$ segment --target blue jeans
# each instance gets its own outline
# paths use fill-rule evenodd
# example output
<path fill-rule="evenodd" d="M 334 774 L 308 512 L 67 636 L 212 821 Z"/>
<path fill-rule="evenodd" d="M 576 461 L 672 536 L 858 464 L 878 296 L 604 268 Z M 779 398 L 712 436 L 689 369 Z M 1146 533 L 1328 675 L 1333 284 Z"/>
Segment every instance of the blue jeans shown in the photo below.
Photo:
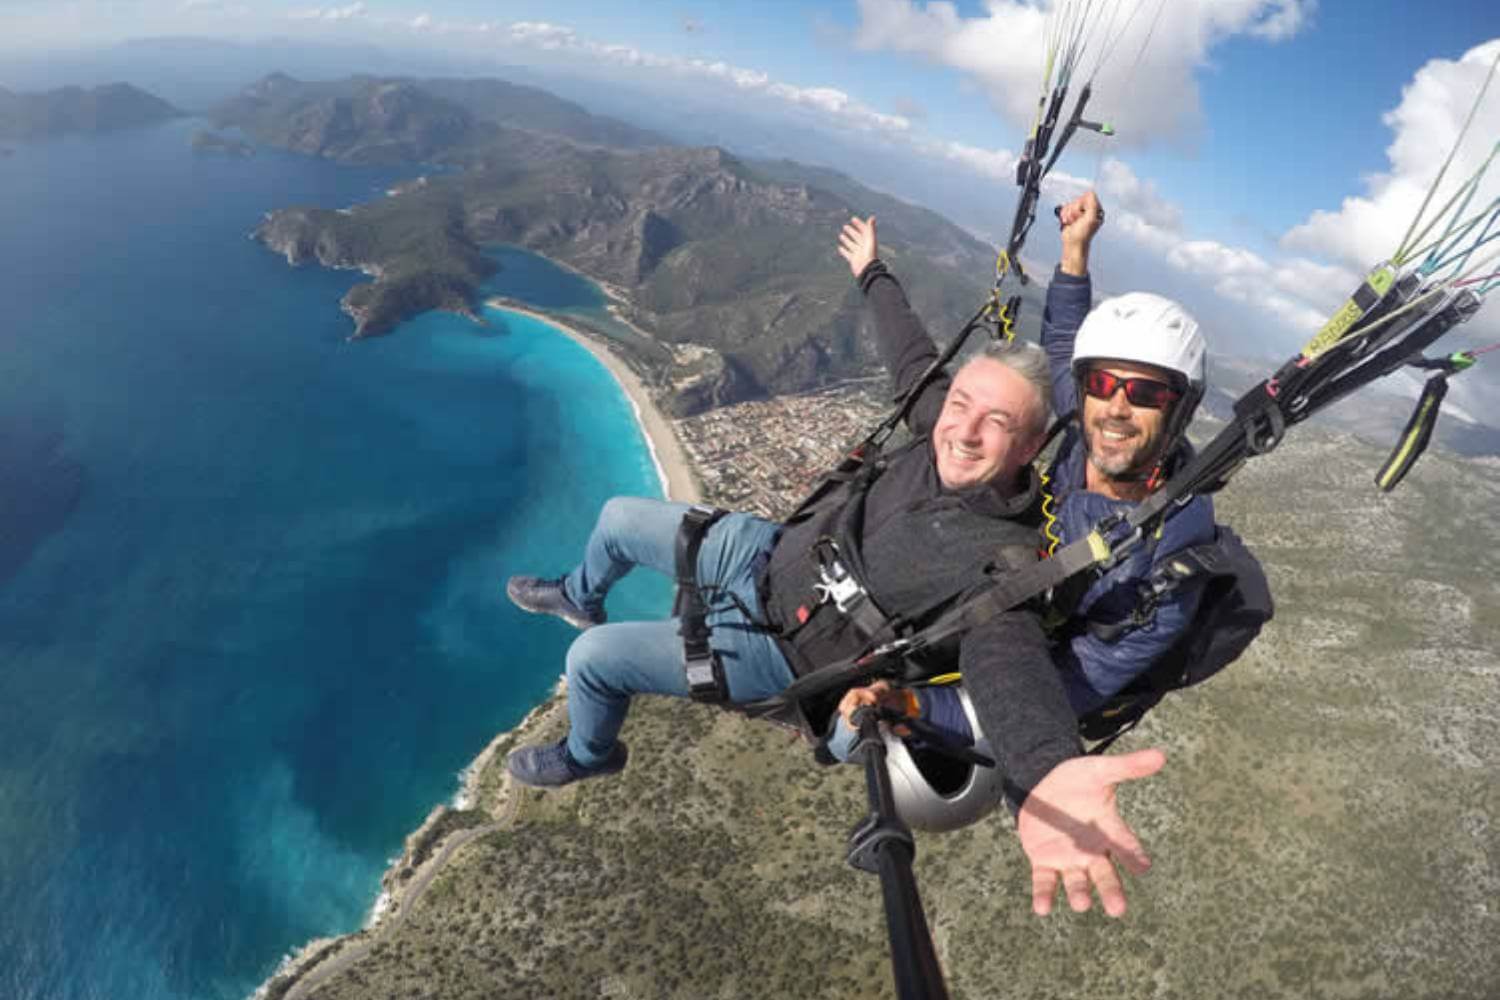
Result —
<path fill-rule="evenodd" d="M 612 623 L 591 628 L 574 641 L 567 654 L 568 749 L 574 760 L 587 767 L 600 765 L 611 755 L 634 694 L 657 694 L 688 697 L 679 617 L 666 620 Z M 697 576 L 709 612 L 710 644 L 722 661 L 731 701 L 741 703 L 773 696 L 790 684 L 795 675 L 772 637 L 752 624 L 764 618 L 754 581 L 780 534 L 780 525 L 746 514 L 728 514 L 709 528 L 698 553 Z M 579 566 L 563 581 L 569 599 L 585 610 L 601 609 L 609 589 L 636 566 L 645 566 L 675 578 L 675 542 L 686 504 L 647 499 L 616 497 L 604 504 Z"/>

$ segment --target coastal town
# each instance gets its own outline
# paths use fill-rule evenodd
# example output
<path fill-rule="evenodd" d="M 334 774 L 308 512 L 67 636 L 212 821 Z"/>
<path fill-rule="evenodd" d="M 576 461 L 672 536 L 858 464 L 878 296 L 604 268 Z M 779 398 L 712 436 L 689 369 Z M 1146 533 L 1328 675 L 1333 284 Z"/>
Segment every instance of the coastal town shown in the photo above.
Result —
<path fill-rule="evenodd" d="M 677 433 L 702 486 L 703 499 L 729 509 L 752 512 L 775 520 L 791 514 L 821 474 L 830 468 L 886 415 L 890 406 L 887 380 L 879 378 L 843 384 L 814 392 L 739 403 L 675 421 Z"/>

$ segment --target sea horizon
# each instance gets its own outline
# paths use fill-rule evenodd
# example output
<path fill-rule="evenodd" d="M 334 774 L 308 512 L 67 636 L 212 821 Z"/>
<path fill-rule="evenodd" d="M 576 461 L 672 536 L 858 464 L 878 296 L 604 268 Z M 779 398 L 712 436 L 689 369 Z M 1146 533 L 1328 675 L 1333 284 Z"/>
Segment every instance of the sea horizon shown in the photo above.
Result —
<path fill-rule="evenodd" d="M 385 337 L 347 344 L 352 325 L 337 302 L 360 274 L 296 267 L 246 237 L 265 212 L 296 203 L 341 207 L 380 197 L 411 171 L 349 167 L 269 150 L 248 161 L 193 154 L 193 119 L 130 132 L 17 144 L 0 171 L 13 196 L 0 210 L 0 288 L 7 304 L 0 382 L 0 457 L 13 476 L 0 552 L 0 788 L 8 822 L 0 833 L 0 992 L 13 997 L 246 997 L 309 939 L 356 931 L 372 914 L 386 865 L 433 806 L 453 800 L 464 769 L 496 733 L 512 727 L 556 689 L 570 630 L 508 606 L 502 594 L 506 574 L 567 570 L 609 494 L 661 495 L 660 476 L 630 400 L 588 351 L 548 324 L 514 312 L 488 328 L 451 314 L 426 313 Z M 586 280 L 514 248 L 500 248 L 501 272 L 486 290 L 543 308 L 603 312 L 604 296 Z M 614 618 L 661 613 L 670 594 L 667 582 L 632 578 L 610 602 Z"/>

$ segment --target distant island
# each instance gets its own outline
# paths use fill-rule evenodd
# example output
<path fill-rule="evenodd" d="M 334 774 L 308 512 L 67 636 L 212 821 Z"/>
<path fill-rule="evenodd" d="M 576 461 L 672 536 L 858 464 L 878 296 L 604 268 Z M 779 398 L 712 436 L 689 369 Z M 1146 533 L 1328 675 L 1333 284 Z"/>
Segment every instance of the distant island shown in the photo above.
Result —
<path fill-rule="evenodd" d="M 357 339 L 389 332 L 404 320 L 431 308 L 475 315 L 481 286 L 494 270 L 483 246 L 508 243 L 537 251 L 617 291 L 618 316 L 680 352 L 683 362 L 653 357 L 670 412 L 686 415 L 731 402 L 811 389 L 868 372 L 876 360 L 859 327 L 856 292 L 833 248 L 839 226 L 856 212 L 881 216 L 887 256 L 898 261 L 914 303 L 939 332 L 956 329 L 984 297 L 993 250 L 937 214 L 865 188 L 841 173 L 785 161 L 744 161 L 721 149 L 672 146 L 658 136 L 602 118 L 544 92 L 493 80 L 429 81 L 359 77 L 328 83 L 307 83 L 276 73 L 213 112 L 217 125 L 237 128 L 258 143 L 342 161 L 422 164 L 426 181 L 397 186 L 384 199 L 342 210 L 293 208 L 271 213 L 254 235 L 289 261 L 363 270 L 376 280 L 353 288 L 343 301 Z"/>
<path fill-rule="evenodd" d="M 241 140 L 207 131 L 201 130 L 194 134 L 191 140 L 191 146 L 194 151 L 200 153 L 221 154 L 236 158 L 249 158 L 255 155 L 253 146 Z"/>
<path fill-rule="evenodd" d="M 146 125 L 184 116 L 183 112 L 158 97 L 127 83 L 117 83 L 88 89 L 72 86 L 39 93 L 19 93 L 0 88 L 0 139 L 31 139 L 76 132 L 97 132 Z"/>

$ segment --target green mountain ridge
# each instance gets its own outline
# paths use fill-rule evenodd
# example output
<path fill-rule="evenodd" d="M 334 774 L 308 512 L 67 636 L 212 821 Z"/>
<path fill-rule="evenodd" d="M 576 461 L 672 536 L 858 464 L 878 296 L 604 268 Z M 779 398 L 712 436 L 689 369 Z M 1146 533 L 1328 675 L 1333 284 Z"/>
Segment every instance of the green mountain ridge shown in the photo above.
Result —
<path fill-rule="evenodd" d="M 444 165 L 450 172 L 432 175 L 390 197 L 336 213 L 302 207 L 273 213 L 255 235 L 289 260 L 363 269 L 378 279 L 351 292 L 343 306 L 356 321 L 355 338 L 389 332 L 406 318 L 433 307 L 474 314 L 487 270 L 481 247 L 504 243 L 539 251 L 623 292 L 622 316 L 664 342 L 710 349 L 721 361 L 717 383 L 668 397 L 667 408 L 686 414 L 708 405 L 813 388 L 869 371 L 875 359 L 859 328 L 857 301 L 846 267 L 835 253 L 837 231 L 852 214 L 876 214 L 882 222 L 883 255 L 902 273 L 914 304 L 945 338 L 982 302 L 994 251 L 936 214 L 870 190 L 835 172 L 782 161 L 745 163 L 719 148 L 602 146 L 598 140 L 618 134 L 645 142 L 640 132 L 617 132 L 527 91 L 525 101 L 501 113 L 494 102 L 512 93 L 492 81 L 429 83 L 359 79 L 312 85 L 273 75 L 216 113 L 221 125 L 236 125 L 261 142 L 337 159 L 362 161 L 397 154 Z M 658 385 L 671 385 L 682 372 L 657 370 Z M 464 107 L 437 94 L 462 95 Z"/>

